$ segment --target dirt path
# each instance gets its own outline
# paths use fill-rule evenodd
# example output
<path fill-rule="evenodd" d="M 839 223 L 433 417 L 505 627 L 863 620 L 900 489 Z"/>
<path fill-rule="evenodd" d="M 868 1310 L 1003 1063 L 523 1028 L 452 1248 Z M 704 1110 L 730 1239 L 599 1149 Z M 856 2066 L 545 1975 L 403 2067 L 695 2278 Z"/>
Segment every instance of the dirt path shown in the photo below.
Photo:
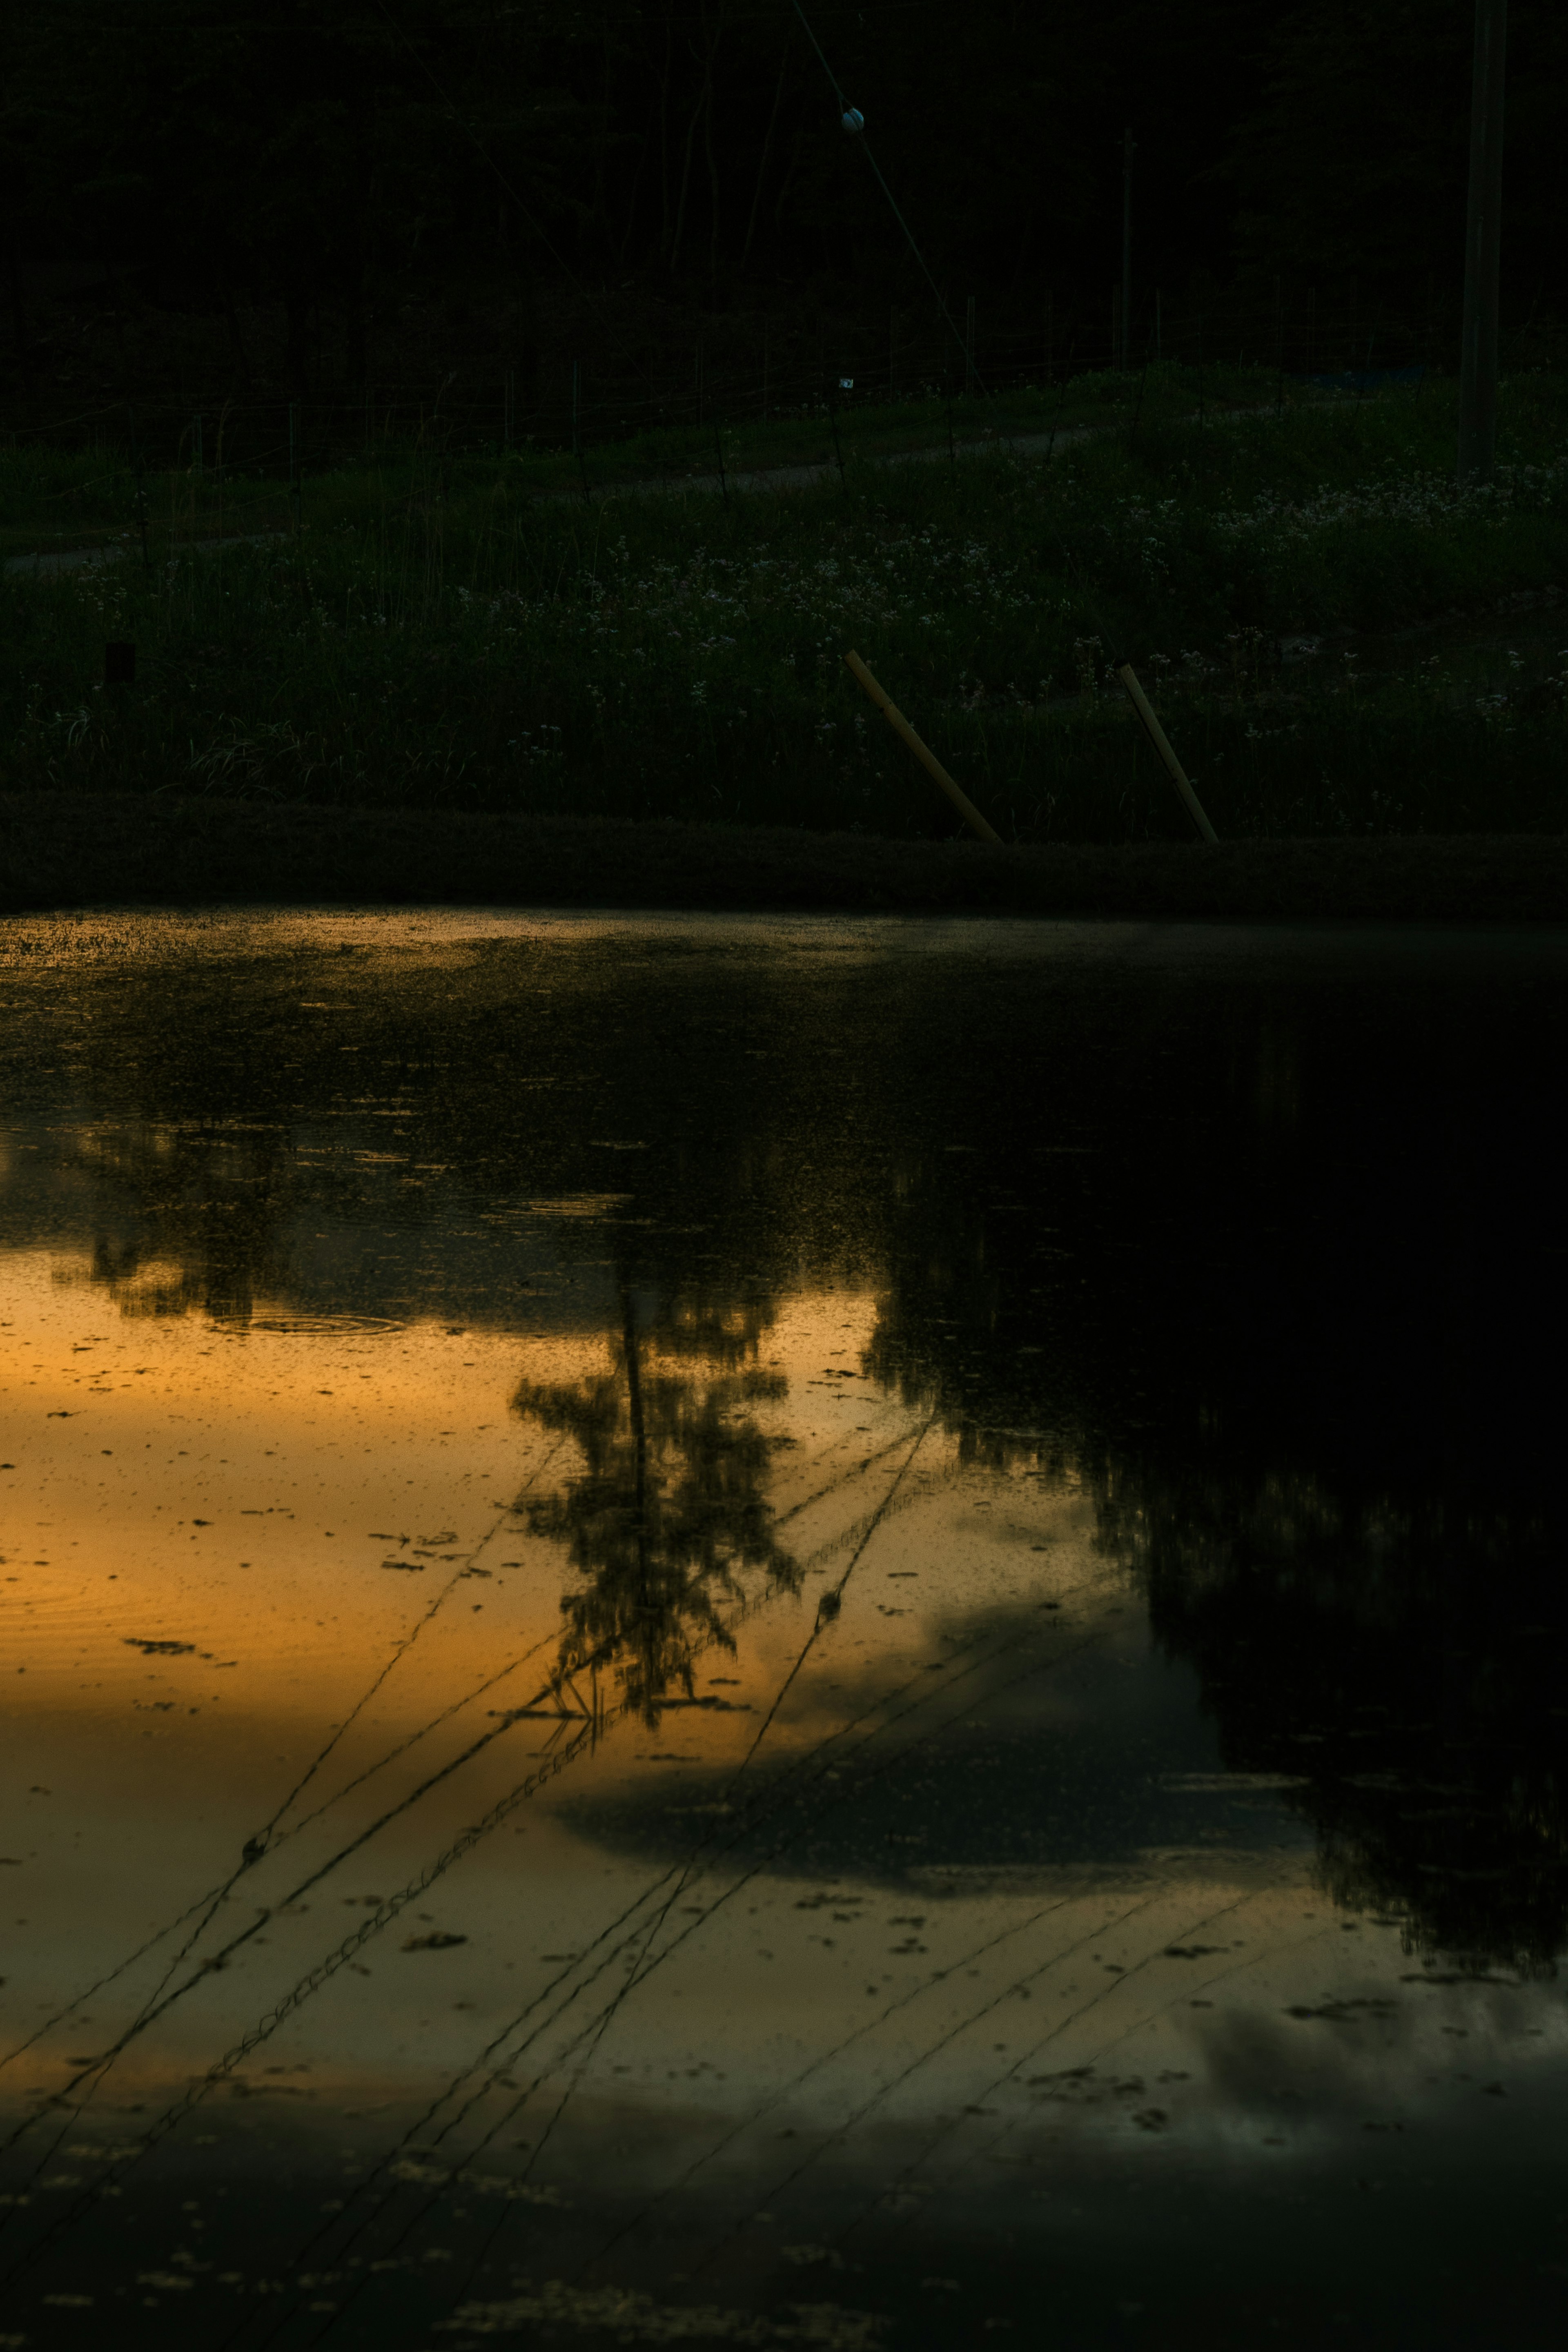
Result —
<path fill-rule="evenodd" d="M 605 504 L 619 497 L 752 494 L 809 487 L 834 478 L 837 465 L 831 461 L 678 477 L 645 477 L 620 483 L 590 485 L 587 495 L 593 504 Z M 140 543 L 124 534 L 116 541 L 68 550 L 16 555 L 4 560 L 5 575 L 45 578 L 134 557 Z M 1050 433 L 1010 436 L 999 435 L 953 444 L 952 458 L 969 458 L 1003 449 L 1017 453 L 1048 453 L 1054 446 L 1113 431 L 1116 427 L 1079 425 Z M 944 445 L 854 459 L 856 466 L 890 467 L 941 462 L 951 456 Z M 280 532 L 205 539 L 179 544 L 178 552 L 209 552 L 234 546 L 265 544 L 286 536 Z M 572 499 L 584 496 L 581 490 L 564 488 L 539 493 L 540 499 Z"/>

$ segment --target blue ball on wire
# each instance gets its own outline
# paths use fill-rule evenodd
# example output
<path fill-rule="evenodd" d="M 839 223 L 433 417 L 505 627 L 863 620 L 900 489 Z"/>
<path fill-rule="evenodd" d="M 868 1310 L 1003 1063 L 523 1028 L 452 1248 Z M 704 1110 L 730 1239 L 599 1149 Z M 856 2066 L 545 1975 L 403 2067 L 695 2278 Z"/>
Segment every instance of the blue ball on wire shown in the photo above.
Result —
<path fill-rule="evenodd" d="M 864 115 L 860 110 L 852 107 L 845 111 L 841 119 L 842 128 L 847 134 L 857 135 L 864 130 Z"/>

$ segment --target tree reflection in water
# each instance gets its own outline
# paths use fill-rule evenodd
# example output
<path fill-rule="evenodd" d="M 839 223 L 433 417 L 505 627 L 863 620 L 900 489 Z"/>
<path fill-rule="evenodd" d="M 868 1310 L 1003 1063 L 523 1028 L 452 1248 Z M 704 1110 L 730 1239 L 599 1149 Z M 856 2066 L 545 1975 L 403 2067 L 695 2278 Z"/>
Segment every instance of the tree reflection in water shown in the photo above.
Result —
<path fill-rule="evenodd" d="M 310 1203 L 310 1179 L 302 1175 L 290 1142 L 279 1132 L 211 1132 L 141 1119 L 84 1127 L 60 1155 L 61 1177 L 87 1179 L 94 1198 L 95 1225 L 89 1277 L 130 1318 L 161 1318 L 201 1312 L 229 1321 L 248 1322 L 260 1298 L 287 1297 L 290 1279 L 291 1221 Z"/>
<path fill-rule="evenodd" d="M 766 1491 L 776 1450 L 790 1441 L 766 1434 L 751 1409 L 785 1394 L 786 1381 L 754 1360 L 762 1318 L 706 1308 L 674 1309 L 642 1329 L 634 1291 L 623 1278 L 618 1287 L 621 1318 L 606 1370 L 567 1382 L 522 1382 L 511 1402 L 519 1414 L 577 1443 L 582 1466 L 555 1494 L 525 1503 L 531 1531 L 563 1541 L 582 1584 L 563 1598 L 563 1626 L 556 1671 L 558 1689 L 580 1675 L 612 1675 L 624 1702 L 654 1727 L 665 1705 L 694 1698 L 693 1661 L 702 1647 L 735 1648 L 724 1612 L 746 1598 L 748 1577 L 762 1576 L 772 1589 L 797 1590 L 802 1571 L 777 1540 Z"/>
<path fill-rule="evenodd" d="M 1398 1916 L 1412 1951 L 1467 1969 L 1552 1973 L 1568 1947 L 1568 1600 L 1561 1572 L 1568 1515 L 1558 1464 L 1560 1396 L 1539 1335 L 1552 1325 L 1535 1238 L 1554 1214 L 1543 1178 L 1532 1205 L 1519 1172 L 1551 1163 L 1468 1148 L 1493 1130 L 1474 1102 L 1530 1097 L 1488 1037 L 1499 1075 L 1468 1095 L 1377 1046 L 1376 1100 L 1391 1104 L 1373 1189 L 1333 1180 L 1338 1118 L 1360 1135 L 1373 1120 L 1348 1049 L 1330 1074 L 1312 1066 L 1327 1050 L 1303 1013 L 1299 1061 L 1330 1105 L 1321 1132 L 1258 1176 L 1247 1083 L 1269 1042 L 1228 1041 L 1235 1101 L 1199 1054 L 1172 1059 L 1172 1092 L 1201 1103 L 1214 1147 L 1184 1164 L 1118 1152 L 1057 1160 L 1049 1191 L 1028 1163 L 1032 1131 L 1015 1113 L 952 1123 L 970 1139 L 963 1157 L 910 1155 L 869 1369 L 913 1406 L 937 1412 L 968 1463 L 1079 1475 L 1094 1508 L 1099 1546 L 1138 1579 L 1157 1643 L 1195 1670 L 1227 1770 L 1288 1781 L 1279 1795 L 1314 1831 L 1320 1883 L 1339 1906 Z M 1171 1230 L 1214 1233 L 1203 1253 L 1165 1245 Z M 1041 1203 L 1037 1221 L 992 1212 L 991 1200 Z M 1139 1118 L 1157 1132 L 1161 1108 L 1151 1088 Z M 1174 1215 L 1159 1196 L 1189 1186 Z"/>
<path fill-rule="evenodd" d="M 870 1271 L 881 1298 L 866 1370 L 952 1432 L 963 1462 L 1081 1478 L 1107 1547 L 1142 1578 L 1158 1640 L 1194 1667 L 1231 1769 L 1288 1777 L 1337 1898 L 1399 1913 L 1423 1948 L 1544 1967 L 1568 1945 L 1568 1597 L 1556 1334 L 1564 1312 L 1557 1068 L 1568 978 L 1533 950 L 1465 967 L 1449 947 L 1293 977 L 1289 960 L 1103 963 L 856 958 L 557 939 L 478 946 L 442 964 L 325 951 L 238 958 L 50 981 L 29 1103 L 49 1150 L 16 1154 L 5 1192 L 12 1242 L 91 1232 L 92 1276 L 127 1314 L 250 1316 L 257 1301 L 525 1328 L 540 1263 L 530 1204 L 603 1190 L 602 1105 L 616 1104 L 621 1132 L 668 1145 L 637 1163 L 637 1228 L 621 1227 L 617 1326 L 603 1375 L 520 1389 L 517 1411 L 578 1444 L 578 1474 L 531 1517 L 566 1545 L 578 1583 L 564 1603 L 560 1674 L 605 1671 L 646 1716 L 692 1692 L 693 1660 L 749 1589 L 796 1581 L 766 1502 L 773 1449 L 757 1411 L 775 1391 L 756 1343 L 796 1269 Z M 603 1228 L 570 1220 L 552 1234 L 552 1285 L 598 1284 Z"/>
<path fill-rule="evenodd" d="M 1411 1947 L 1476 1966 L 1551 1975 L 1568 1940 L 1568 1817 L 1564 1811 L 1561 1529 L 1475 1496 L 1396 1496 L 1342 1475 L 1336 1490 L 1311 1475 L 1206 1477 L 1148 1460 L 1097 1480 L 1102 1538 L 1133 1565 L 1148 1591 L 1153 1632 L 1169 1652 L 1195 1664 L 1231 1770 L 1288 1775 L 1300 1783 L 1288 1799 L 1313 1825 L 1321 1881 L 1338 1905 L 1399 1915 Z"/>

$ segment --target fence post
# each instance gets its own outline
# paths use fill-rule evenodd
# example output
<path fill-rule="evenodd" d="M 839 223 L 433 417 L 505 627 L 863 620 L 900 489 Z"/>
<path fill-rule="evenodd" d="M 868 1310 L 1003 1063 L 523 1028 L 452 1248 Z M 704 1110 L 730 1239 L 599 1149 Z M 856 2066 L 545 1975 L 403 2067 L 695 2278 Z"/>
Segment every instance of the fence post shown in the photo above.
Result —
<path fill-rule="evenodd" d="M 133 404 L 127 402 L 127 415 L 135 485 L 135 500 L 139 531 L 145 571 L 150 569 L 150 557 L 148 546 L 148 526 L 144 476 L 144 460 L 137 427 L 136 413 Z"/>
<path fill-rule="evenodd" d="M 572 383 L 572 436 L 574 454 L 577 464 L 585 501 L 592 502 L 580 435 L 580 394 L 581 362 L 575 358 L 573 362 Z"/>
<path fill-rule="evenodd" d="M 288 432 L 290 501 L 292 508 L 294 534 L 298 539 L 301 527 L 301 510 L 300 404 L 290 402 L 288 412 Z"/>
<path fill-rule="evenodd" d="M 1070 379 L 1071 363 L 1077 342 L 1075 338 L 1070 343 L 1064 369 L 1063 383 L 1058 394 L 1048 439 L 1046 462 L 1049 465 L 1054 456 L 1054 447 L 1064 408 Z"/>
<path fill-rule="evenodd" d="M 837 404 L 836 390 L 829 388 L 827 396 L 830 429 L 837 468 L 840 476 L 841 488 L 847 488 L 837 423 Z"/>
<path fill-rule="evenodd" d="M 1128 446 L 1130 449 L 1134 443 L 1140 419 L 1148 368 L 1148 361 L 1146 357 L 1141 369 L 1133 415 L 1129 428 Z"/>
<path fill-rule="evenodd" d="M 1200 430 L 1205 426 L 1205 418 L 1204 360 L 1204 322 L 1200 316 L 1197 327 L 1198 419 Z"/>
<path fill-rule="evenodd" d="M 965 342 L 965 395 L 973 395 L 975 386 L 975 365 L 974 355 L 975 335 L 975 296 L 967 297 Z"/>

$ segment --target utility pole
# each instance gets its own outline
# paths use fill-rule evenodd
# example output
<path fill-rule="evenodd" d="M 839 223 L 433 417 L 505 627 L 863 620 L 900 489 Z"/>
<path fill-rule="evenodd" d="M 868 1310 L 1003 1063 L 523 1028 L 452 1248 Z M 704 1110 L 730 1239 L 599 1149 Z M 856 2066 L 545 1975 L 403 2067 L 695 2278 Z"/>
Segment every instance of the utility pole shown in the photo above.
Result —
<path fill-rule="evenodd" d="M 1130 363 L 1131 302 L 1131 217 L 1133 158 L 1136 149 L 1130 126 L 1124 131 L 1123 143 L 1121 261 L 1119 368 L 1125 373 Z"/>
<path fill-rule="evenodd" d="M 1476 0 L 1470 147 L 1461 349 L 1458 478 L 1460 484 L 1490 478 L 1495 461 L 1499 362 L 1499 298 L 1507 0 Z"/>

